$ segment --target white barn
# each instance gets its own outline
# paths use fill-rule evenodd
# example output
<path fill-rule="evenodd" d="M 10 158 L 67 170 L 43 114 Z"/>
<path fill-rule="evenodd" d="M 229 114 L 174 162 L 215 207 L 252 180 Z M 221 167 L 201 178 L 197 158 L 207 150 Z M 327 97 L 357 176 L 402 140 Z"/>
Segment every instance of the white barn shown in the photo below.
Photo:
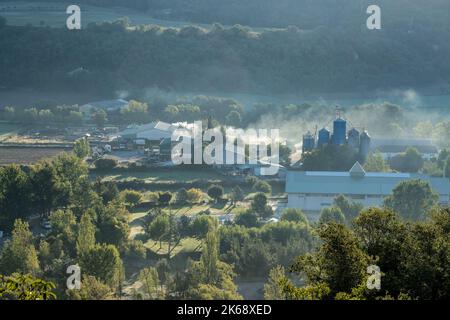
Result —
<path fill-rule="evenodd" d="M 393 189 L 401 182 L 406 180 L 419 179 L 429 182 L 431 186 L 439 195 L 439 200 L 442 205 L 450 205 L 450 179 L 446 178 L 437 178 L 419 174 L 397 173 L 366 173 L 358 162 L 356 163 L 349 172 L 319 172 L 297 171 L 288 171 L 286 181 L 286 192 L 288 195 L 288 208 L 298 208 L 309 211 L 319 211 L 325 207 L 331 206 L 335 197 L 342 194 L 357 202 L 361 203 L 365 206 L 378 206 L 382 204 L 385 197 L 391 194 Z"/>

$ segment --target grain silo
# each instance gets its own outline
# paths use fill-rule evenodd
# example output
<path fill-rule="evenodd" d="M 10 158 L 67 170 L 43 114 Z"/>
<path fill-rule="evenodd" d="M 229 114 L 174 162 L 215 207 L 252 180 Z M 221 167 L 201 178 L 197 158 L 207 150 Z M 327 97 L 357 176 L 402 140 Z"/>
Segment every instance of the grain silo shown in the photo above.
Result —
<path fill-rule="evenodd" d="M 330 140 L 330 131 L 325 128 L 323 128 L 319 131 L 318 136 L 318 141 L 317 146 L 320 147 L 324 145 L 325 145 L 329 144 Z"/>
<path fill-rule="evenodd" d="M 339 117 L 333 122 L 333 127 L 332 144 L 335 145 L 344 145 L 346 142 L 346 126 L 347 122 L 343 119 Z"/>
<path fill-rule="evenodd" d="M 358 151 L 360 147 L 360 133 L 357 129 L 353 128 L 352 129 L 348 131 L 348 138 L 347 142 L 349 147 L 356 151 Z"/>
<path fill-rule="evenodd" d="M 303 152 L 312 151 L 315 147 L 315 138 L 313 134 L 309 131 L 308 130 L 307 134 L 303 135 L 303 145 L 302 150 Z"/>
<path fill-rule="evenodd" d="M 365 130 L 361 133 L 360 138 L 360 142 L 359 153 L 362 160 L 364 161 L 366 160 L 370 150 L 371 138 L 367 131 Z"/>

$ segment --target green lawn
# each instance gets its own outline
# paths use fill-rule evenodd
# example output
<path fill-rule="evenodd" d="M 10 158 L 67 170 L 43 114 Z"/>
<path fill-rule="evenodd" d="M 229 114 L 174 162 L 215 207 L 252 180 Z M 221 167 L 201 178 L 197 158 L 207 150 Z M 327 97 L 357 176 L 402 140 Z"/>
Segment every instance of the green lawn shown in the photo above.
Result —
<path fill-rule="evenodd" d="M 183 182 L 188 183 L 197 180 L 220 180 L 224 178 L 223 176 L 219 174 L 215 171 L 210 169 L 186 170 L 181 170 L 177 168 L 173 170 L 155 170 L 149 169 L 149 171 L 144 171 L 128 172 L 113 174 L 104 175 L 103 178 L 104 181 L 129 181 L 135 179 L 139 179 L 144 180 L 147 182 Z M 97 175 L 93 175 L 94 180 Z"/>
<path fill-rule="evenodd" d="M 193 238 L 187 237 L 189 238 L 183 238 L 180 243 L 171 253 L 171 257 L 175 256 L 178 254 L 183 252 L 188 253 L 197 252 L 201 250 L 201 241 Z M 147 248 L 156 254 L 161 255 L 167 255 L 168 249 L 168 242 L 162 242 L 161 249 L 159 243 L 152 240 L 148 240 L 145 244 Z"/>

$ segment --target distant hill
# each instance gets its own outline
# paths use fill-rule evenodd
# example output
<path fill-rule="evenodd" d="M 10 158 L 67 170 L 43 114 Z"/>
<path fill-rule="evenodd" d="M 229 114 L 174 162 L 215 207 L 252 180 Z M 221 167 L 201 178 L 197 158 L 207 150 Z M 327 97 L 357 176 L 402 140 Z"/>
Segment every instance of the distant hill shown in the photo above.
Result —
<path fill-rule="evenodd" d="M 220 23 L 228 25 L 239 24 L 257 27 L 285 27 L 291 25 L 309 29 L 322 25 L 328 27 L 344 27 L 357 28 L 364 19 L 366 8 L 370 5 L 375 4 L 382 7 L 386 25 L 431 23 L 438 27 L 447 20 L 447 14 L 450 10 L 450 2 L 446 0 L 345 0 L 198 0 L 78 0 L 77 3 L 109 7 L 125 7 L 145 12 L 155 18 L 187 21 L 199 23 Z M 57 0 L 46 0 L 60 3 L 65 1 Z M 36 0 L 27 0 L 31 3 L 42 1 Z M 11 2 L 11 0 L 0 0 L 0 2 Z"/>
<path fill-rule="evenodd" d="M 296 11 L 300 14 L 296 18 L 300 27 L 257 31 L 240 26 L 226 27 L 216 24 L 207 30 L 192 26 L 179 29 L 157 27 L 131 27 L 124 21 L 88 27 L 74 32 L 64 29 L 0 26 L 0 86 L 35 87 L 54 88 L 75 91 L 93 90 L 97 92 L 139 88 L 156 87 L 163 89 L 199 92 L 238 92 L 271 94 L 284 93 L 370 92 L 380 90 L 431 87 L 450 83 L 450 20 L 448 16 L 450 1 L 445 0 L 423 1 L 415 0 L 377 1 L 382 7 L 383 30 L 370 31 L 365 27 L 367 1 L 341 0 L 338 7 L 335 0 L 274 0 L 222 1 L 220 6 L 217 0 L 198 0 L 126 1 L 129 8 L 146 2 L 148 12 L 153 12 L 151 8 L 168 8 L 165 12 L 172 15 L 189 5 L 191 20 L 207 22 L 207 15 L 199 13 L 217 3 L 217 9 L 210 11 L 209 21 L 232 22 L 226 8 L 236 8 L 234 19 L 244 24 L 246 16 L 248 24 L 257 25 L 256 21 L 266 19 L 271 26 L 281 26 L 281 12 L 286 12 L 285 23 L 290 25 Z M 85 1 L 99 5 L 125 5 L 125 1 Z M 70 71 L 80 69 L 84 71 L 74 75 Z M 251 5 L 257 3 L 261 5 L 253 11 Z"/>

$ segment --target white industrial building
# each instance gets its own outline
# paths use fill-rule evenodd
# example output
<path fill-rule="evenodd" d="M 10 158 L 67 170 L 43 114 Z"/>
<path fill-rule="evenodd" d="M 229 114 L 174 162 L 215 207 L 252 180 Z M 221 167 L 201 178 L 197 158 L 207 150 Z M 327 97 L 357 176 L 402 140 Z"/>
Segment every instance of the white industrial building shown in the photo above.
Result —
<path fill-rule="evenodd" d="M 115 100 L 108 100 L 93 102 L 88 103 L 80 107 L 80 110 L 82 114 L 84 119 L 87 120 L 91 119 L 93 114 L 94 113 L 98 110 L 102 109 L 106 112 L 110 112 L 117 111 L 129 104 L 128 103 L 128 101 L 121 99 L 117 99 Z"/>
<path fill-rule="evenodd" d="M 407 138 L 395 139 L 382 139 L 374 138 L 371 142 L 371 152 L 380 152 L 384 159 L 388 160 L 397 155 L 406 151 L 410 147 L 417 149 L 424 159 L 429 160 L 433 159 L 438 157 L 439 151 L 437 147 L 433 144 L 432 140 L 428 139 Z"/>
<path fill-rule="evenodd" d="M 365 206 L 380 206 L 383 202 L 384 198 L 392 193 L 393 189 L 401 182 L 406 180 L 419 179 L 429 182 L 431 186 L 439 195 L 439 200 L 442 205 L 450 205 L 450 178 L 437 178 L 419 174 L 397 173 L 366 173 L 359 163 L 356 163 L 349 172 L 333 172 L 287 171 L 286 184 L 286 192 L 288 196 L 287 208 L 299 208 L 306 211 L 320 211 L 322 208 L 331 206 L 334 200 L 338 195 L 342 194 L 357 202 L 361 203 Z"/>

